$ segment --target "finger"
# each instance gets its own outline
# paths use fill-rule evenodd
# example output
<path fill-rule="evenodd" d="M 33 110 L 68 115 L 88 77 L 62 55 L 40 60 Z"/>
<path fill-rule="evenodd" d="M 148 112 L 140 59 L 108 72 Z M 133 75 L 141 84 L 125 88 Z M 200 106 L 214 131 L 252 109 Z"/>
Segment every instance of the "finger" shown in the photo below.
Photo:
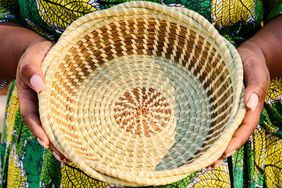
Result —
<path fill-rule="evenodd" d="M 19 92 L 20 111 L 22 115 L 25 122 L 31 131 L 35 136 L 35 137 L 39 139 L 39 142 L 46 147 L 50 146 L 49 145 L 49 140 L 42 127 L 41 124 L 38 111 L 38 101 L 37 94 L 33 91 L 29 89 L 22 89 Z"/>
<path fill-rule="evenodd" d="M 67 158 L 57 149 L 56 148 L 50 141 L 50 145 L 48 146 L 45 145 L 45 144 L 41 139 L 37 138 L 38 143 L 45 148 L 47 149 L 49 148 L 52 152 L 53 150 L 53 154 L 58 161 L 66 163 L 69 162 Z"/>
<path fill-rule="evenodd" d="M 60 151 L 54 147 L 54 146 L 49 140 L 46 134 L 41 125 L 41 124 L 38 112 L 38 103 L 37 94 L 31 90 L 26 90 L 26 89 L 21 91 L 21 94 L 25 96 L 26 97 L 21 98 L 20 103 L 20 110 L 22 113 L 23 118 L 29 128 L 36 138 L 40 145 L 41 145 L 45 148 L 49 148 L 53 151 L 54 155 L 58 160 L 62 162 L 66 162 L 68 161 Z"/>
<path fill-rule="evenodd" d="M 256 111 L 248 110 L 246 113 L 245 117 L 240 126 L 235 132 L 232 137 L 232 138 L 227 147 L 223 155 L 224 159 L 230 156 L 244 144 L 252 134 L 256 128 L 258 124 L 262 107 L 263 107 L 263 103 L 259 103 L 258 107 L 254 110 Z"/>
<path fill-rule="evenodd" d="M 269 79 L 267 70 L 265 70 L 265 67 L 261 65 L 253 65 L 252 63 L 248 63 L 248 65 L 246 65 L 245 71 L 250 73 L 247 74 L 249 75 L 245 75 L 246 88 L 244 97 L 244 101 L 247 107 L 250 109 L 254 111 L 259 103 L 263 103 L 266 95 L 269 83 Z M 251 69 L 252 66 L 252 71 L 247 69 Z"/>
<path fill-rule="evenodd" d="M 244 98 L 244 102 L 249 109 L 254 110 L 255 110 L 258 104 L 263 102 L 266 95 L 270 80 L 269 72 L 265 63 L 263 54 L 258 51 L 257 54 L 251 51 L 247 48 L 242 47 L 240 48 L 239 46 L 238 51 L 242 59 L 244 68 L 244 78 L 246 86 L 246 88 Z M 258 62 L 258 58 L 259 60 L 261 62 Z"/>

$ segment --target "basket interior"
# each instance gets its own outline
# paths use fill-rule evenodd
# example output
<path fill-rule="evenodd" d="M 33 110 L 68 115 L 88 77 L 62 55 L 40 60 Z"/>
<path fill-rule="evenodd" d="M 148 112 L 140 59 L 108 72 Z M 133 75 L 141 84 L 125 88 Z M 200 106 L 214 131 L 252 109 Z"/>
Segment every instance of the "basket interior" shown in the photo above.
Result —
<path fill-rule="evenodd" d="M 132 19 L 128 16 L 94 29 L 89 28 L 87 32 L 81 33 L 80 38 L 74 40 L 72 47 L 62 52 L 62 60 L 55 72 L 51 83 L 52 87 L 50 105 L 51 111 L 50 118 L 53 122 L 54 128 L 65 134 L 60 137 L 65 140 L 73 151 L 93 169 L 113 169 L 125 171 L 158 171 L 174 169 L 180 166 L 191 163 L 211 146 L 217 140 L 224 129 L 230 117 L 233 103 L 233 91 L 230 73 L 216 43 L 203 33 L 196 32 L 193 28 L 183 25 L 176 20 L 168 22 L 165 17 L 159 18 L 146 16 Z"/>

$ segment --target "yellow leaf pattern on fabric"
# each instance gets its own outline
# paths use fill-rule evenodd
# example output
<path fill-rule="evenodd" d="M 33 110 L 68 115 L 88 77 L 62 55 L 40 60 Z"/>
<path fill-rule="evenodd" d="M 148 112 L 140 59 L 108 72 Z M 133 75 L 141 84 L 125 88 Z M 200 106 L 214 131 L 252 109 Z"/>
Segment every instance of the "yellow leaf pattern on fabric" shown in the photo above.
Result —
<path fill-rule="evenodd" d="M 205 187 L 214 188 L 229 188 L 230 186 L 230 180 L 228 172 L 228 167 L 224 162 L 224 164 L 214 169 L 209 171 L 203 170 L 195 179 L 191 186 L 191 187 L 196 188 L 201 188 Z M 190 188 L 190 185 L 189 186 Z"/>
<path fill-rule="evenodd" d="M 263 122 L 264 124 L 264 128 L 267 132 L 272 133 L 276 131 L 275 128 L 276 130 L 276 128 L 268 124 L 269 123 L 265 121 Z"/>
<path fill-rule="evenodd" d="M 265 102 L 269 103 L 269 104 L 274 102 L 275 101 L 279 100 L 280 102 L 282 99 L 282 78 L 277 78 L 272 80 L 269 86 L 269 89 L 267 95 L 265 99 Z"/>
<path fill-rule="evenodd" d="M 19 103 L 16 88 L 15 88 L 11 96 L 11 99 L 8 106 L 7 113 L 8 113 L 7 116 L 8 117 L 7 122 L 7 143 L 9 144 L 12 140 L 12 136 L 14 127 L 14 123 L 17 110 L 19 106 Z"/>
<path fill-rule="evenodd" d="M 219 26 L 228 26 L 232 25 L 241 21 L 246 22 L 254 21 L 255 19 L 255 1 L 253 0 L 212 0 L 211 3 L 211 14 L 214 22 Z"/>
<path fill-rule="evenodd" d="M 269 134 L 268 136 L 267 134 L 268 139 L 266 141 L 266 158 L 264 166 L 265 168 L 266 180 L 268 187 L 272 187 L 273 188 L 278 187 L 282 187 L 282 181 L 276 181 L 278 180 L 282 180 L 282 140 L 278 138 L 275 136 Z"/>
<path fill-rule="evenodd" d="M 263 173 L 265 176 L 265 180 L 268 187 L 274 188 L 278 187 L 282 187 L 282 182 L 276 180 L 282 180 L 282 140 L 275 136 L 265 131 L 262 127 L 258 126 L 253 135 L 253 139 L 255 155 L 255 165 L 256 167 L 254 173 L 255 174 Z M 254 179 L 254 181 L 259 181 L 255 179 Z M 259 177 L 253 177 L 256 178 L 261 178 Z"/>
<path fill-rule="evenodd" d="M 15 151 L 15 147 L 13 147 L 13 148 L 10 152 L 9 162 L 8 171 L 8 176 L 7 187 L 27 187 L 27 183 L 25 173 L 22 169 L 22 163 L 19 162 L 19 164 L 15 161 L 18 161 L 17 156 Z"/>
<path fill-rule="evenodd" d="M 73 21 L 86 14 L 94 11 L 97 10 L 97 6 L 98 6 L 96 2 L 92 0 L 83 0 L 79 1 L 75 0 L 48 0 L 50 1 L 42 0 L 37 0 L 38 13 L 45 22 L 51 25 L 56 27 L 59 31 L 62 31 L 66 29 L 68 25 L 70 25 Z"/>
<path fill-rule="evenodd" d="M 88 176 L 80 170 L 72 163 L 68 163 L 62 167 L 61 174 L 62 172 L 62 187 L 75 187 L 80 188 L 78 187 L 89 188 L 103 188 L 108 186 L 108 183 L 97 180 L 94 179 Z"/>

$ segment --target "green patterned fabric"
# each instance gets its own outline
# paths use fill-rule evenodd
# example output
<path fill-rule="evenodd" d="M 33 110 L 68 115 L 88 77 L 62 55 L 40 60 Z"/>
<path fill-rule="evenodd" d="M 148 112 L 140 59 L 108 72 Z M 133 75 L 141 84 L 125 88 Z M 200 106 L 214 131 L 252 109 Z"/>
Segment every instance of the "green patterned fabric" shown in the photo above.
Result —
<path fill-rule="evenodd" d="M 15 4 L 8 4 L 4 2 L 0 2 L 0 23 L 7 22 L 17 22 L 17 17 L 14 12 L 10 11 L 12 10 L 16 11 L 14 10 L 15 8 Z"/>
<path fill-rule="evenodd" d="M 219 167 L 211 170 L 203 169 L 192 174 L 180 181 L 169 185 L 159 186 L 163 188 L 208 187 L 282 187 L 282 141 L 282 80 L 279 78 L 272 80 L 268 94 L 265 100 L 265 106 L 258 127 L 245 145 Z M 9 90 L 3 132 L 0 147 L 0 187 L 102 187 L 117 187 L 114 185 L 93 179 L 87 175 L 71 163 L 63 164 L 56 160 L 51 151 L 42 148 L 25 124 L 19 110 L 19 104 L 14 81 Z M 155 0 L 155 2 L 172 6 L 181 6 L 197 11 L 208 19 L 219 31 L 225 37 L 235 45 L 237 45 L 246 40 L 261 28 L 262 22 L 267 22 L 274 17 L 282 13 L 282 0 L 276 0 L 197 0 Z M 0 22 L 16 22 L 31 29 L 50 40 L 56 41 L 64 30 L 77 18 L 91 12 L 107 8 L 128 0 L 82 0 L 78 1 L 72 0 L 1 0 L 0 5 Z"/>

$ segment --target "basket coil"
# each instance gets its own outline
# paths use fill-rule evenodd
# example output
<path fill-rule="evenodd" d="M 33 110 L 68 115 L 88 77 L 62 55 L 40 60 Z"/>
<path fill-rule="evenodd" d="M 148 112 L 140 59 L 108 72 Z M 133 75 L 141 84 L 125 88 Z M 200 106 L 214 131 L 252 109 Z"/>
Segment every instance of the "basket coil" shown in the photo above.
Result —
<path fill-rule="evenodd" d="M 171 8 L 166 6 L 148 2 L 129 2 L 104 10 L 92 13 L 80 18 L 70 25 L 53 48 L 49 52 L 44 60 L 42 67 L 45 74 L 46 89 L 39 94 L 39 104 L 40 116 L 43 127 L 51 142 L 68 158 L 82 170 L 92 177 L 100 180 L 127 186 L 150 185 L 161 185 L 178 181 L 194 171 L 205 167 L 209 165 L 220 157 L 245 114 L 243 102 L 243 70 L 240 58 L 235 48 L 222 37 L 218 33 L 210 23 L 197 13 L 183 8 Z"/>

